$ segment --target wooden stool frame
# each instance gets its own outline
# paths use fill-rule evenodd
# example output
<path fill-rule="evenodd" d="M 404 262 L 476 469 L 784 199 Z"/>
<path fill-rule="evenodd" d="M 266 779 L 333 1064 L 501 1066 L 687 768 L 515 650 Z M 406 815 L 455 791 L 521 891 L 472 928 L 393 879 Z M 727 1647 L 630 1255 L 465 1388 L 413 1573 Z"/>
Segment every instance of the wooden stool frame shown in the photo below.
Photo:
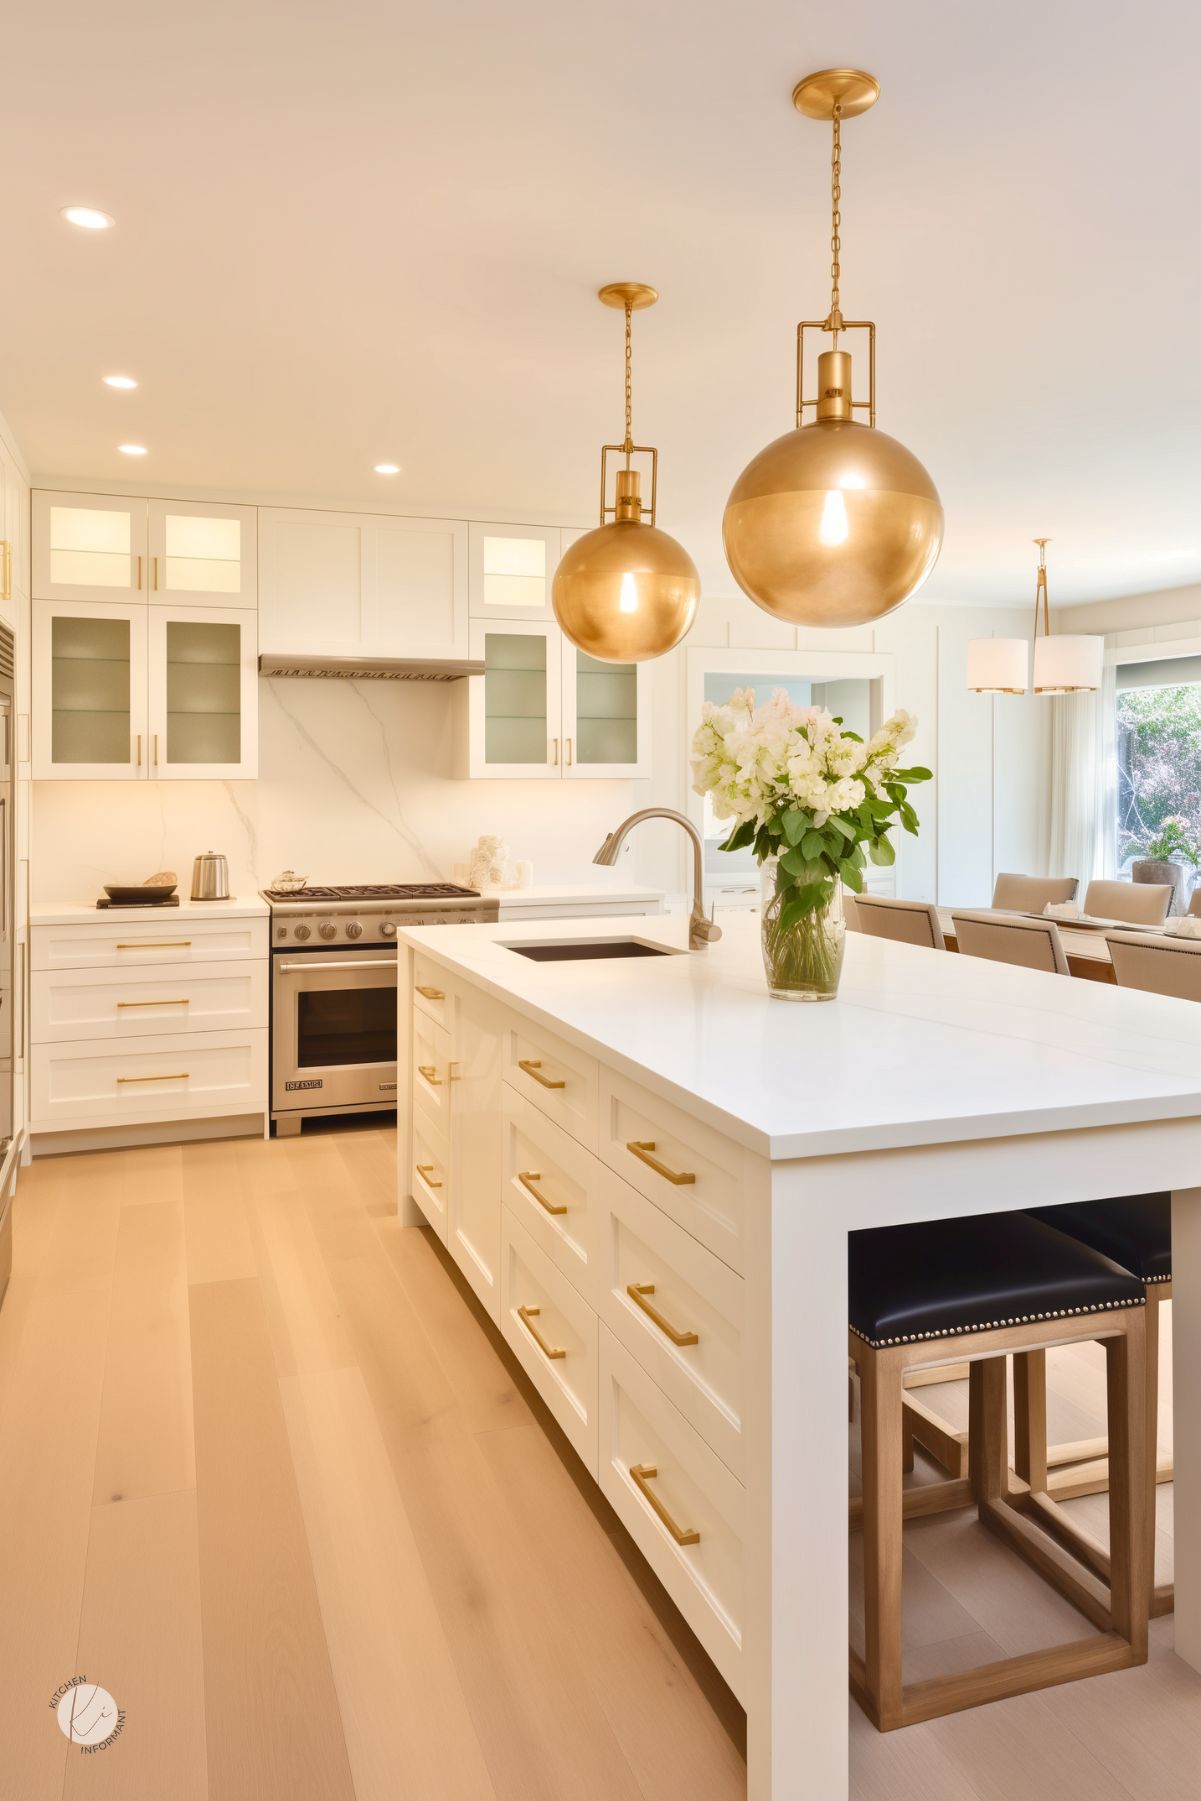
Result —
<path fill-rule="evenodd" d="M 863 1499 L 851 1516 L 861 1525 L 864 1541 L 865 1655 L 850 1654 L 850 1688 L 878 1730 L 887 1731 L 988 1702 L 1143 1663 L 1147 1658 L 1149 1588 L 1144 1428 L 1146 1307 L 1131 1306 L 874 1349 L 852 1332 L 847 1350 L 859 1373 L 863 1450 Z M 1062 1646 L 1011 1657 L 965 1672 L 906 1685 L 902 1677 L 902 1519 L 970 1504 L 976 1505 L 981 1522 L 1029 1564 L 1088 1619 L 1098 1633 Z M 1009 1467 L 1006 1356 L 1037 1354 L 1055 1346 L 1095 1340 L 1104 1344 L 1107 1368 L 1111 1541 L 1106 1579 L 1087 1567 L 1045 1527 L 1032 1488 Z M 905 1426 L 904 1381 L 907 1373 L 951 1362 L 970 1365 L 969 1466 L 967 1477 L 904 1492 Z"/>

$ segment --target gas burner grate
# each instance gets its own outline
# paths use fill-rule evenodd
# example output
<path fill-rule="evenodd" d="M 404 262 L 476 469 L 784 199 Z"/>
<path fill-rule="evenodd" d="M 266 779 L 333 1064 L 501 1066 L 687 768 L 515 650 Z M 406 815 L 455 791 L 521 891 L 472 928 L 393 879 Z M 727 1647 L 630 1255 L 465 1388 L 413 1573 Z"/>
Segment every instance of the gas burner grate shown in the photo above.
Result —
<path fill-rule="evenodd" d="M 416 883 L 406 884 L 315 886 L 289 891 L 267 889 L 263 891 L 269 899 L 288 902 L 404 900 L 463 900 L 480 898 L 477 890 L 448 883 Z"/>

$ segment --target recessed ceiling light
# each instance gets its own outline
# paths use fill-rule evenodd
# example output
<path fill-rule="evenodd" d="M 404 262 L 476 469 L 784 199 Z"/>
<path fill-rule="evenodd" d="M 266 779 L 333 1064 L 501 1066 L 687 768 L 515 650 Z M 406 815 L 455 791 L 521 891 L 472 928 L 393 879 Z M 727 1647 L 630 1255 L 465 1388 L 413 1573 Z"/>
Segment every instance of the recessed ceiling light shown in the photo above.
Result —
<path fill-rule="evenodd" d="M 125 375 L 110 375 L 103 378 L 103 383 L 115 389 L 126 390 L 134 389 L 138 385 L 136 379 Z"/>
<path fill-rule="evenodd" d="M 393 463 L 379 463 L 374 466 L 374 471 L 382 475 L 394 475 L 400 473 L 400 466 Z"/>
<path fill-rule="evenodd" d="M 121 453 L 132 456 L 142 456 L 147 454 L 147 448 L 137 444 L 128 443 L 119 445 L 118 448 Z"/>
<path fill-rule="evenodd" d="M 111 216 L 99 210 L 82 206 L 70 206 L 62 209 L 62 216 L 69 222 L 79 227 L 90 230 L 103 230 L 111 227 L 116 223 Z"/>

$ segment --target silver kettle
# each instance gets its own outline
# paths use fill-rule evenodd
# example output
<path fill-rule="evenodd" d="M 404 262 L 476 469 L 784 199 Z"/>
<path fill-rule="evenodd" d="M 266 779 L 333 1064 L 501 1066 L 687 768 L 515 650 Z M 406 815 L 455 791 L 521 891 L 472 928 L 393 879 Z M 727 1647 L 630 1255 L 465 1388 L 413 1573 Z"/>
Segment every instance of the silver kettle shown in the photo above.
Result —
<path fill-rule="evenodd" d="M 191 891 L 191 899 L 195 901 L 207 901 L 226 900 L 230 899 L 228 864 L 226 855 L 209 851 L 196 857 L 193 864 Z"/>

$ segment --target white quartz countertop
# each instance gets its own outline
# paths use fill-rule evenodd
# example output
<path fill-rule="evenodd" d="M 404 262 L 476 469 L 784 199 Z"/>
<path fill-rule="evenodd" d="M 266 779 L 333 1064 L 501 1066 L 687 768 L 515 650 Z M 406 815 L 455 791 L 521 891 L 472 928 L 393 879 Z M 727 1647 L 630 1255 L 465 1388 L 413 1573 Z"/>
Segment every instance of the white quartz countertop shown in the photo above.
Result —
<path fill-rule="evenodd" d="M 506 943 L 618 936 L 684 947 L 688 925 L 684 918 L 510 921 L 492 925 L 410 928 L 398 937 L 521 1013 L 544 1024 L 762 1155 L 784 1159 L 1201 1115 L 1201 1005 L 848 933 L 841 992 L 833 1003 L 804 1004 L 773 1000 L 765 988 L 756 917 L 727 914 L 721 942 L 695 953 L 623 960 L 535 962 L 506 948 Z"/>
<path fill-rule="evenodd" d="M 30 915 L 32 924 L 73 924 L 88 920 L 99 922 L 107 920 L 128 921 L 145 918 L 192 919 L 222 917 L 267 917 L 269 910 L 267 904 L 256 894 L 219 901 L 192 901 L 182 894 L 178 907 L 161 907 L 150 905 L 97 908 L 94 901 L 44 901 L 31 903 Z"/>
<path fill-rule="evenodd" d="M 482 892 L 490 898 L 497 898 L 504 906 L 515 908 L 534 905 L 596 903 L 650 903 L 662 901 L 665 895 L 662 890 L 629 883 L 558 883 L 532 884 L 525 888 L 483 888 Z"/>

